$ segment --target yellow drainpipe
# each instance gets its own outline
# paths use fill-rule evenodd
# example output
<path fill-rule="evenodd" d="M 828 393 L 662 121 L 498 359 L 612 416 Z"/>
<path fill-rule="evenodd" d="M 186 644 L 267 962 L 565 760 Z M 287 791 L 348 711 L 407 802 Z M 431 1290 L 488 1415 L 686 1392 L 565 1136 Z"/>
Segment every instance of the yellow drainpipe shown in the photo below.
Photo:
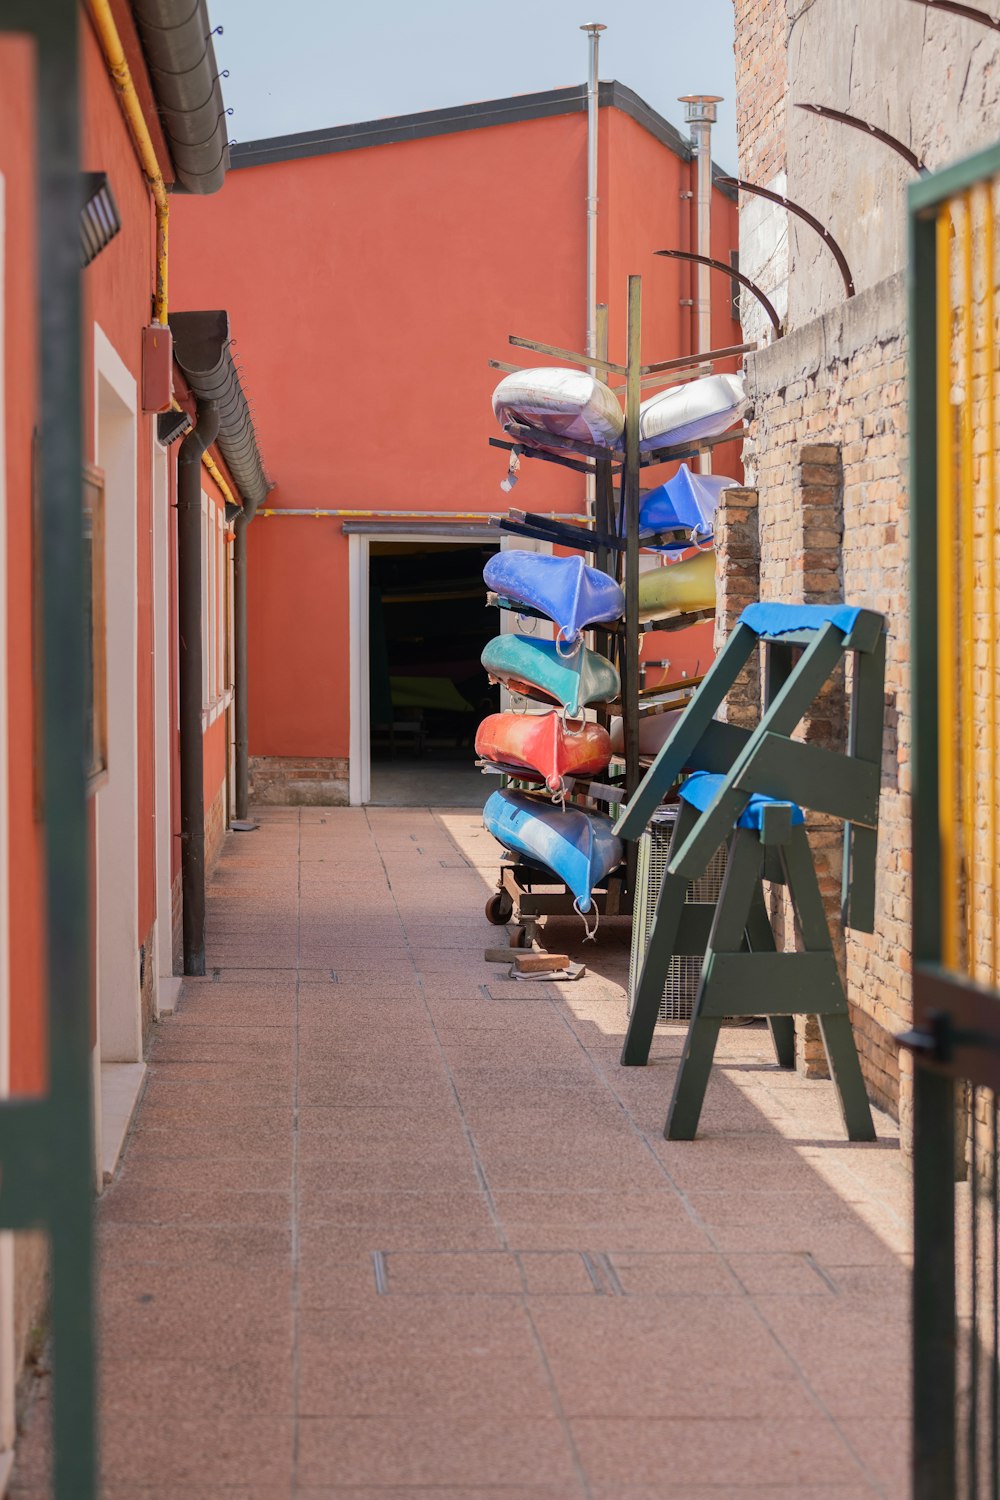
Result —
<path fill-rule="evenodd" d="M 139 157 L 153 196 L 156 212 L 156 282 L 153 317 L 155 323 L 166 327 L 168 313 L 167 276 L 169 199 L 164 181 L 108 0 L 89 0 L 91 12 L 112 80 L 120 98 Z"/>

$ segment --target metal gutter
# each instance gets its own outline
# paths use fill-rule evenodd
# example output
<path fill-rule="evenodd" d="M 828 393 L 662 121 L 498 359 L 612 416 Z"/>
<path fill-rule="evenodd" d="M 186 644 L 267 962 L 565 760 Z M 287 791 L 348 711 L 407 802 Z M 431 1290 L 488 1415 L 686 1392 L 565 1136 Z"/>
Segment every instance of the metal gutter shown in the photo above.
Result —
<path fill-rule="evenodd" d="M 153 317 L 155 323 L 164 327 L 167 321 L 168 294 L 167 290 L 169 201 L 164 180 L 123 47 L 108 0 L 90 0 L 90 10 L 109 72 L 118 96 L 155 204 L 156 216 L 156 282 Z"/>
<path fill-rule="evenodd" d="M 216 400 L 219 410 L 218 447 L 243 500 L 243 512 L 249 522 L 271 488 L 258 447 L 251 414 L 230 350 L 231 340 L 228 315 L 224 310 L 175 313 L 169 319 L 174 342 L 174 357 L 198 400 Z"/>
<path fill-rule="evenodd" d="M 227 117 L 223 101 L 206 0 L 130 0 L 179 187 L 193 194 L 216 193 L 222 186 L 229 163 Z"/>

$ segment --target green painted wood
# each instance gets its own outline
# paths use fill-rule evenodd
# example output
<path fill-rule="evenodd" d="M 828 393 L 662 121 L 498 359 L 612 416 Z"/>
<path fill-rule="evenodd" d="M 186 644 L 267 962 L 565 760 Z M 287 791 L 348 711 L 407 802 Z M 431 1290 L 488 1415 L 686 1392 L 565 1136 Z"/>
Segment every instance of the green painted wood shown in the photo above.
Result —
<path fill-rule="evenodd" d="M 748 627 L 738 625 L 701 683 L 693 700 L 651 765 L 637 791 L 618 820 L 615 830 L 620 837 L 635 840 L 641 836 L 653 814 L 682 772 L 690 763 L 690 758 L 739 674 L 757 645 L 757 637 Z M 715 847 L 724 841 L 726 831 Z"/>
<path fill-rule="evenodd" d="M 820 953 L 784 952 L 766 953 L 724 953 L 710 952 L 706 959 L 706 993 L 701 1014 L 718 1017 L 768 1015 L 847 1014 L 846 1003 L 832 955 Z"/>
<path fill-rule="evenodd" d="M 774 935 L 761 884 L 757 882 L 746 924 L 746 932 L 750 949 L 754 953 L 773 953 L 777 951 Z M 791 1017 L 768 1014 L 767 1021 L 777 1063 L 783 1068 L 790 1069 L 795 1067 L 795 1050 L 794 1023 Z M 764 878 L 767 878 L 767 852 L 765 849 Z"/>
<path fill-rule="evenodd" d="M 722 1015 L 739 1012 L 710 1012 L 710 966 L 716 949 L 740 957 L 746 942 L 746 921 L 759 880 L 761 849 L 755 837 L 749 830 L 736 830 L 729 845 L 726 868 L 701 979 L 670 1104 L 664 1135 L 671 1140 L 691 1140 L 695 1137 L 714 1056 Z"/>
<path fill-rule="evenodd" d="M 765 847 L 782 847 L 791 833 L 793 806 L 791 802 L 778 801 L 763 807 L 761 819 L 760 840 Z"/>
<path fill-rule="evenodd" d="M 793 802 L 813 812 L 826 814 L 875 828 L 878 820 L 880 784 L 880 767 L 843 754 L 776 734 L 764 734 L 739 777 L 739 789 Z"/>
<path fill-rule="evenodd" d="M 643 1066 L 647 1063 L 671 955 L 675 952 L 682 921 L 688 882 L 671 874 L 667 867 L 662 878 L 646 950 L 641 968 L 620 1060 L 623 1066 Z M 671 839 L 671 849 L 697 817 L 695 810 L 681 803 Z"/>
<path fill-rule="evenodd" d="M 914 1252 L 911 1299 L 914 1361 L 913 1376 L 912 1500 L 953 1500 L 957 1494 L 956 1433 L 956 1348 L 957 1338 L 955 1237 L 956 1229 L 954 1180 L 956 1153 L 955 1126 L 955 1087 L 952 1079 L 940 1076 L 917 1063 L 914 1072 Z"/>
<path fill-rule="evenodd" d="M 728 835 L 749 799 L 749 793 L 737 789 L 742 773 L 766 735 L 770 733 L 790 736 L 840 659 L 842 634 L 835 626 L 827 624 L 815 637 L 762 716 L 740 756 L 731 769 L 712 806 L 704 812 L 692 832 L 671 861 L 671 870 L 693 879 L 703 872 L 715 851 Z"/>
<path fill-rule="evenodd" d="M 10 0 L 2 9 L 0 29 L 25 32 L 34 42 L 37 211 L 37 283 L 45 292 L 38 300 L 41 452 L 39 537 L 41 774 L 49 1095 L 43 1099 L 0 1103 L 0 1227 L 41 1227 L 49 1234 L 54 1365 L 52 1436 L 54 1500 L 94 1500 L 96 1493 L 96 1428 L 92 1210 L 94 1170 L 90 1012 L 91 977 L 88 820 L 85 792 L 84 560 L 80 502 L 82 456 L 81 307 L 79 259 L 79 8 L 75 0 L 48 0 L 42 5 Z"/>
<path fill-rule="evenodd" d="M 833 946 L 807 834 L 804 825 L 792 829 L 788 842 L 782 850 L 782 859 L 785 869 L 786 881 L 795 910 L 803 946 L 806 952 L 833 952 Z"/>
<path fill-rule="evenodd" d="M 842 1117 L 848 1137 L 851 1141 L 874 1141 L 877 1137 L 874 1123 L 861 1069 L 849 1016 L 819 1012 L 817 1016 L 832 1076 L 837 1088 Z"/>
<path fill-rule="evenodd" d="M 874 931 L 877 860 L 877 824 L 884 728 L 884 689 L 886 637 L 883 629 L 874 652 L 855 655 L 848 735 L 848 756 L 856 763 L 870 766 L 876 781 L 875 820 L 854 818 L 845 826 L 842 875 L 842 919 L 846 927 L 868 932 Z M 866 828 L 858 827 L 859 822 L 869 824 Z"/>
<path fill-rule="evenodd" d="M 908 205 L 911 226 L 927 222 L 926 216 L 951 197 L 1000 173 L 1000 143 L 925 177 L 908 184 Z M 934 299 L 934 281 L 923 278 L 920 282 L 927 303 L 932 306 Z M 918 270 L 922 269 L 916 257 L 910 254 L 911 285 L 915 283 Z"/>
<path fill-rule="evenodd" d="M 751 731 L 743 727 L 712 719 L 707 725 L 698 743 L 691 753 L 687 765 L 689 770 L 703 770 L 724 775 L 745 747 L 750 737 Z"/>

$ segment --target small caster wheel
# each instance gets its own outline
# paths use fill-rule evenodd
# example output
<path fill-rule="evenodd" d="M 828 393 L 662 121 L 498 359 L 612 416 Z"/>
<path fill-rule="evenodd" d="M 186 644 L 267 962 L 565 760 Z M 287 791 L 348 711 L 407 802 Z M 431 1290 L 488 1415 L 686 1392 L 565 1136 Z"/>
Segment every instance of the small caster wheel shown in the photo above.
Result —
<path fill-rule="evenodd" d="M 492 925 L 505 926 L 513 914 L 513 903 L 509 894 L 505 891 L 501 890 L 490 896 L 485 905 L 485 916 Z"/>
<path fill-rule="evenodd" d="M 522 926 L 517 926 L 510 935 L 509 946 L 512 948 L 523 949 L 529 946 L 526 929 Z"/>

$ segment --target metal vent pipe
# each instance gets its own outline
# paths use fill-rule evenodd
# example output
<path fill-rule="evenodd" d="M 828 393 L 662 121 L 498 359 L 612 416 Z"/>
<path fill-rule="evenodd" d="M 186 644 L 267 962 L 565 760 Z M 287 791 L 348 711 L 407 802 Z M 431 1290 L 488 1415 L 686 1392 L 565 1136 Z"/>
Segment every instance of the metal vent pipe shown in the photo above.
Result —
<path fill-rule="evenodd" d="M 692 148 L 696 164 L 696 194 L 697 254 L 711 258 L 712 161 L 711 156 L 711 129 L 717 118 L 717 106 L 722 96 L 691 95 L 681 97 L 679 101 L 685 104 L 685 118 L 691 129 Z M 698 264 L 696 283 L 696 353 L 712 349 L 711 312 L 711 273 L 708 265 Z M 710 472 L 711 462 L 708 454 L 702 454 L 699 466 L 702 472 Z"/>

